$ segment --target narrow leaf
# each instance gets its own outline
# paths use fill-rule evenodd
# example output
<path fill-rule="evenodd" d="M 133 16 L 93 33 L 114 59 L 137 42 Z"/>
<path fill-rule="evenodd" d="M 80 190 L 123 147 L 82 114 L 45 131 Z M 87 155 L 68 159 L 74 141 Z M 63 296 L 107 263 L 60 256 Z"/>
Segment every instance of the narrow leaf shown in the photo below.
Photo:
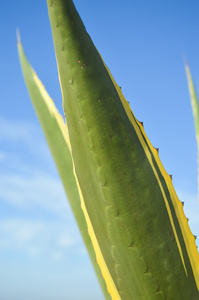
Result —
<path fill-rule="evenodd" d="M 198 194 L 199 192 L 199 101 L 198 101 L 194 85 L 189 67 L 186 63 L 185 67 L 188 83 L 190 96 L 191 100 L 192 109 L 194 121 L 195 127 L 197 144 L 198 152 Z M 199 195 L 198 198 L 199 200 Z"/>
<path fill-rule="evenodd" d="M 73 172 L 73 166 L 70 149 L 69 144 L 70 146 L 67 128 L 62 117 L 57 110 L 52 100 L 49 96 L 41 82 L 34 71 L 31 67 L 26 58 L 19 38 L 18 39 L 18 49 L 21 66 L 26 84 L 33 104 L 38 117 L 44 132 L 47 141 L 56 164 L 59 173 L 63 183 L 64 187 L 66 193 L 80 230 L 83 239 L 88 251 L 95 270 L 106 299 L 111 299 L 106 289 L 106 285 L 102 277 L 100 269 L 96 262 L 96 256 L 89 236 L 87 230 L 87 225 L 80 204 L 80 198 L 75 178 Z"/>

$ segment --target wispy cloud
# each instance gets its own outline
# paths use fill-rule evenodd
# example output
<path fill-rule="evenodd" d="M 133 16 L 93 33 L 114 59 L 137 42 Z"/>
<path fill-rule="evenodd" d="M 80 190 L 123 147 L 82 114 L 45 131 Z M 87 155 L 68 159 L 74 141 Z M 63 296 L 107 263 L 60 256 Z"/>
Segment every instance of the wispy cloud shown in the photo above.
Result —
<path fill-rule="evenodd" d="M 70 227 L 71 233 L 67 232 L 63 219 L 60 222 L 54 221 L 41 220 L 20 218 L 9 218 L 0 221 L 0 252 L 5 253 L 9 250 L 15 252 L 15 251 L 20 252 L 29 256 L 34 256 L 47 255 L 51 257 L 57 259 L 58 257 L 55 253 L 58 254 L 59 253 L 59 259 L 64 258 L 67 254 L 67 250 L 72 248 L 74 252 L 75 247 L 81 242 L 77 234 L 75 229 Z"/>
<path fill-rule="evenodd" d="M 44 172 L 42 173 L 40 170 L 36 171 L 32 171 L 30 167 L 30 174 L 22 174 L 12 173 L 0 174 L 0 195 L 1 203 L 5 202 L 13 205 L 17 208 L 26 209 L 37 209 L 42 208 L 48 211 L 56 213 L 62 213 L 63 209 L 65 211 L 68 206 L 68 202 L 61 183 L 58 176 L 54 177 Z"/>
<path fill-rule="evenodd" d="M 37 125 L 26 120 L 16 121 L 0 118 L 0 128 L 4 128 L 0 132 L 0 143 L 2 149 L 0 153 L 0 161 L 1 165 L 0 172 L 0 247 L 1 257 L 3 260 L 3 254 L 19 252 L 30 257 L 48 256 L 55 260 L 60 260 L 65 258 L 70 248 L 74 250 L 77 244 L 79 245 L 78 249 L 81 248 L 81 239 L 77 229 L 60 179 L 55 169 L 54 165 L 45 141 L 40 129 Z M 23 151 L 17 151 L 17 147 L 23 146 Z"/>
<path fill-rule="evenodd" d="M 66 204 L 66 197 L 58 174 L 49 150 L 47 146 L 43 135 L 41 129 L 35 124 L 25 120 L 17 121 L 10 120 L 0 117 L 0 128 L 4 129 L 0 131 L 0 146 L 5 149 L 0 152 L 0 162 L 2 162 L 0 170 L 0 198 L 1 202 L 6 202 L 21 208 L 43 207 L 47 210 L 56 211 L 60 210 L 61 211 Z M 17 146 L 23 144 L 23 151 L 17 151 Z M 57 199 L 61 199 L 63 201 L 58 201 Z"/>
<path fill-rule="evenodd" d="M 24 148 L 24 155 L 28 150 L 29 154 L 33 154 L 41 157 L 45 157 L 50 158 L 50 153 L 46 144 L 42 130 L 39 124 L 35 124 L 28 120 L 14 120 L 5 118 L 0 115 L 0 145 L 1 150 L 5 148 L 9 154 L 13 153 L 16 154 L 19 147 L 21 151 L 21 155 L 23 153 L 22 148 Z M 5 149 L 3 152 L 5 153 Z"/>
<path fill-rule="evenodd" d="M 72 236 L 60 235 L 58 238 L 57 242 L 59 246 L 64 247 L 62 248 L 67 248 L 74 245 L 75 241 L 74 238 L 70 237 Z"/>
<path fill-rule="evenodd" d="M 0 128 L 4 130 L 0 130 L 0 139 L 3 140 L 8 140 L 11 142 L 21 141 L 22 142 L 28 144 L 28 143 L 32 143 L 32 136 L 36 136 L 38 133 L 38 128 L 31 122 L 27 120 L 15 120 L 7 119 L 3 117 L 0 116 Z"/>

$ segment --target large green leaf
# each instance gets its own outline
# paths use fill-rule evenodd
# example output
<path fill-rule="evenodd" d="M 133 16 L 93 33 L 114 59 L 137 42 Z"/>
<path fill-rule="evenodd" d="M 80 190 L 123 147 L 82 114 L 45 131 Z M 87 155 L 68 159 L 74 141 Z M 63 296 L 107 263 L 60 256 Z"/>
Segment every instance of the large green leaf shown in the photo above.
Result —
<path fill-rule="evenodd" d="M 107 293 L 106 286 L 99 267 L 96 262 L 96 256 L 89 236 L 87 230 L 87 225 L 80 204 L 80 198 L 75 178 L 73 172 L 73 164 L 71 156 L 70 146 L 67 128 L 62 117 L 57 110 L 52 100 L 49 96 L 41 82 L 25 57 L 23 49 L 20 40 L 18 42 L 18 49 L 20 61 L 24 77 L 31 99 L 40 122 L 58 170 L 63 183 L 64 187 L 66 193 L 77 222 L 84 241 L 88 251 L 100 283 L 106 299 L 110 299 L 110 295 Z"/>
<path fill-rule="evenodd" d="M 108 290 L 113 299 L 173 299 L 178 300 L 199 299 L 199 257 L 195 243 L 195 239 L 191 233 L 183 210 L 183 206 L 176 195 L 170 177 L 166 172 L 159 159 L 157 150 L 153 148 L 146 135 L 141 124 L 135 118 L 128 104 L 92 42 L 71 0 L 47 0 L 49 14 L 55 48 L 64 103 L 64 108 L 68 127 L 73 159 L 83 210 L 87 221 L 89 233 L 96 252 L 98 262 L 108 286 Z"/>

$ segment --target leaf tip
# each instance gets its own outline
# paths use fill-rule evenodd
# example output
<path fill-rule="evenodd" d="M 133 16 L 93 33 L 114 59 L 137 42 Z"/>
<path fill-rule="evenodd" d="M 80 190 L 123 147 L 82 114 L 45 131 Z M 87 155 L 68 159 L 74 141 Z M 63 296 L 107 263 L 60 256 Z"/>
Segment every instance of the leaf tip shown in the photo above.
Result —
<path fill-rule="evenodd" d="M 187 60 L 185 54 L 183 55 L 183 59 L 185 67 L 189 66 L 188 65 Z"/>
<path fill-rule="evenodd" d="M 19 29 L 18 27 L 16 30 L 17 39 L 17 43 L 20 44 L 21 43 L 21 39 Z"/>
<path fill-rule="evenodd" d="M 184 55 L 183 54 L 183 59 L 186 73 L 187 75 L 187 79 L 190 75 L 190 72 L 189 67 L 186 56 Z"/>

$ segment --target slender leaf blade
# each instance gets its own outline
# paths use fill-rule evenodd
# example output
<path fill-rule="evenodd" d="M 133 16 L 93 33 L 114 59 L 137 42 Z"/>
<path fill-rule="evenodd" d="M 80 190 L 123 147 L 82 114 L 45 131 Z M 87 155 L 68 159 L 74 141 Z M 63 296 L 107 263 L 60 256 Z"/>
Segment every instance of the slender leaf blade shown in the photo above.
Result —
<path fill-rule="evenodd" d="M 197 144 L 198 156 L 198 194 L 199 192 L 199 102 L 197 98 L 197 96 L 192 78 L 190 70 L 188 65 L 186 63 L 185 67 L 188 83 L 189 90 L 191 102 L 192 109 L 194 121 L 195 127 Z M 199 195 L 198 198 L 199 200 Z"/>
<path fill-rule="evenodd" d="M 87 226 L 83 212 L 80 205 L 80 199 L 75 177 L 73 171 L 73 165 L 67 128 L 62 117 L 56 108 L 53 101 L 48 94 L 43 85 L 30 65 L 26 58 L 19 37 L 18 40 L 18 49 L 21 66 L 26 84 L 34 107 L 43 130 L 47 141 L 55 162 L 63 184 L 66 193 L 75 217 L 80 231 L 93 265 L 106 299 L 110 299 L 110 295 L 107 293 L 106 286 L 99 267 L 96 262 L 96 256 L 89 236 L 87 230 Z"/>

